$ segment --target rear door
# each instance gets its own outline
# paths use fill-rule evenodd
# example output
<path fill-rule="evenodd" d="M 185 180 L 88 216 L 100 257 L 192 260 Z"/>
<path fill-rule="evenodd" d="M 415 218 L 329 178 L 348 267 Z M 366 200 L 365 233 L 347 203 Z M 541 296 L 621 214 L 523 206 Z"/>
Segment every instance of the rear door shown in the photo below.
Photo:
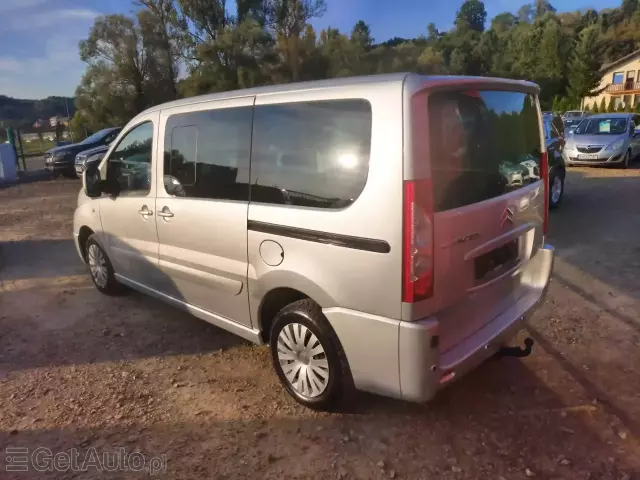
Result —
<path fill-rule="evenodd" d="M 428 97 L 430 156 L 434 206 L 434 297 L 426 302 L 428 310 L 437 314 L 441 330 L 441 350 L 445 351 L 489 322 L 513 304 L 524 292 L 520 273 L 543 242 L 543 226 L 545 211 L 545 192 L 541 177 L 544 137 L 537 98 L 534 94 L 511 91 L 469 89 L 461 91 L 433 92 Z"/>

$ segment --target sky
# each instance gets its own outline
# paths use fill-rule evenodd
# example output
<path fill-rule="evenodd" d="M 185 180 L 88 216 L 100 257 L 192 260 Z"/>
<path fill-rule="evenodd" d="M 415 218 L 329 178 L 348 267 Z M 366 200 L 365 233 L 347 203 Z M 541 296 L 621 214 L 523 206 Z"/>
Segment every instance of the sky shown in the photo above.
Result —
<path fill-rule="evenodd" d="M 85 68 L 78 55 L 78 42 L 88 36 L 89 30 L 96 16 L 113 13 L 128 13 L 134 10 L 132 0 L 0 0 L 0 95 L 33 99 L 56 95 L 72 96 Z M 409 38 L 426 33 L 428 23 L 434 22 L 440 30 L 451 28 L 456 12 L 464 0 L 326 0 L 328 8 L 324 16 L 311 22 L 317 30 L 330 26 L 347 33 L 358 20 L 363 20 L 370 25 L 375 41 L 383 41 L 395 36 Z M 618 6 L 622 0 L 551 0 L 552 5 L 560 11 L 569 11 L 586 8 L 602 9 Z M 526 0 L 484 0 L 489 19 L 502 11 L 515 12 Z"/>

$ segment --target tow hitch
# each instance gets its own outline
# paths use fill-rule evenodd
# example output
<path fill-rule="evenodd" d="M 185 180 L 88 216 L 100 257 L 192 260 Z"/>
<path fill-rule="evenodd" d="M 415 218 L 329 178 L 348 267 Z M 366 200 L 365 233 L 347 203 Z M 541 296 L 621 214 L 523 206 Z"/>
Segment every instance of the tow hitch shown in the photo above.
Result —
<path fill-rule="evenodd" d="M 530 356 L 534 342 L 533 338 L 527 337 L 524 341 L 525 348 L 517 347 L 501 347 L 497 353 L 499 357 L 521 357 L 519 358 Z"/>

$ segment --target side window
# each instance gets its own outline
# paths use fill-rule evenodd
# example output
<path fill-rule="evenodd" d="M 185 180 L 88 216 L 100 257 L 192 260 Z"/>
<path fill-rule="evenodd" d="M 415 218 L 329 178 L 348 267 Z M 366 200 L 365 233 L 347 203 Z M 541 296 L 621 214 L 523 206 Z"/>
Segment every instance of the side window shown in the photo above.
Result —
<path fill-rule="evenodd" d="M 558 131 L 557 130 L 555 125 L 551 122 L 549 122 L 549 129 L 550 137 L 551 139 L 555 139 L 559 137 L 560 136 Z"/>
<path fill-rule="evenodd" d="M 370 102 L 360 99 L 351 99 L 258 106 L 255 109 L 251 164 L 251 201 L 255 202 L 323 208 L 343 208 L 354 202 L 362 192 L 367 181 L 371 143 L 372 114 Z"/>
<path fill-rule="evenodd" d="M 108 179 L 119 182 L 121 194 L 130 194 L 143 195 L 149 193 L 151 182 L 151 165 L 153 138 L 153 122 L 145 122 L 135 127 L 123 137 L 108 159 L 107 172 Z"/>
<path fill-rule="evenodd" d="M 173 115 L 168 118 L 165 133 L 164 183 L 166 192 L 171 195 L 192 198 L 249 201 L 249 160 L 251 145 L 252 106 L 204 111 Z"/>

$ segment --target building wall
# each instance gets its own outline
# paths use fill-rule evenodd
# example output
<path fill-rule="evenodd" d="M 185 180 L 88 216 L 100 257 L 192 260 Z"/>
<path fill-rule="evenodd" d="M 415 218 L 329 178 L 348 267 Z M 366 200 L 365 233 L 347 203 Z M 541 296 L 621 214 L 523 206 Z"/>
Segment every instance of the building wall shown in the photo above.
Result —
<path fill-rule="evenodd" d="M 615 73 L 623 73 L 623 84 L 626 80 L 628 72 L 634 72 L 634 82 L 640 82 L 640 54 L 634 59 L 632 59 L 628 62 L 612 68 L 605 73 L 601 80 L 599 89 L 603 89 L 612 84 L 613 84 L 613 78 Z M 589 97 L 585 97 L 584 102 L 584 108 L 589 108 L 596 104 L 600 106 L 603 97 L 607 105 L 610 101 L 619 102 L 625 100 L 624 96 L 631 96 L 626 99 L 631 101 L 633 106 L 637 105 L 640 101 L 640 88 L 632 93 L 620 92 L 608 93 L 604 91 L 599 96 Z M 616 96 L 620 100 L 615 100 Z"/>

